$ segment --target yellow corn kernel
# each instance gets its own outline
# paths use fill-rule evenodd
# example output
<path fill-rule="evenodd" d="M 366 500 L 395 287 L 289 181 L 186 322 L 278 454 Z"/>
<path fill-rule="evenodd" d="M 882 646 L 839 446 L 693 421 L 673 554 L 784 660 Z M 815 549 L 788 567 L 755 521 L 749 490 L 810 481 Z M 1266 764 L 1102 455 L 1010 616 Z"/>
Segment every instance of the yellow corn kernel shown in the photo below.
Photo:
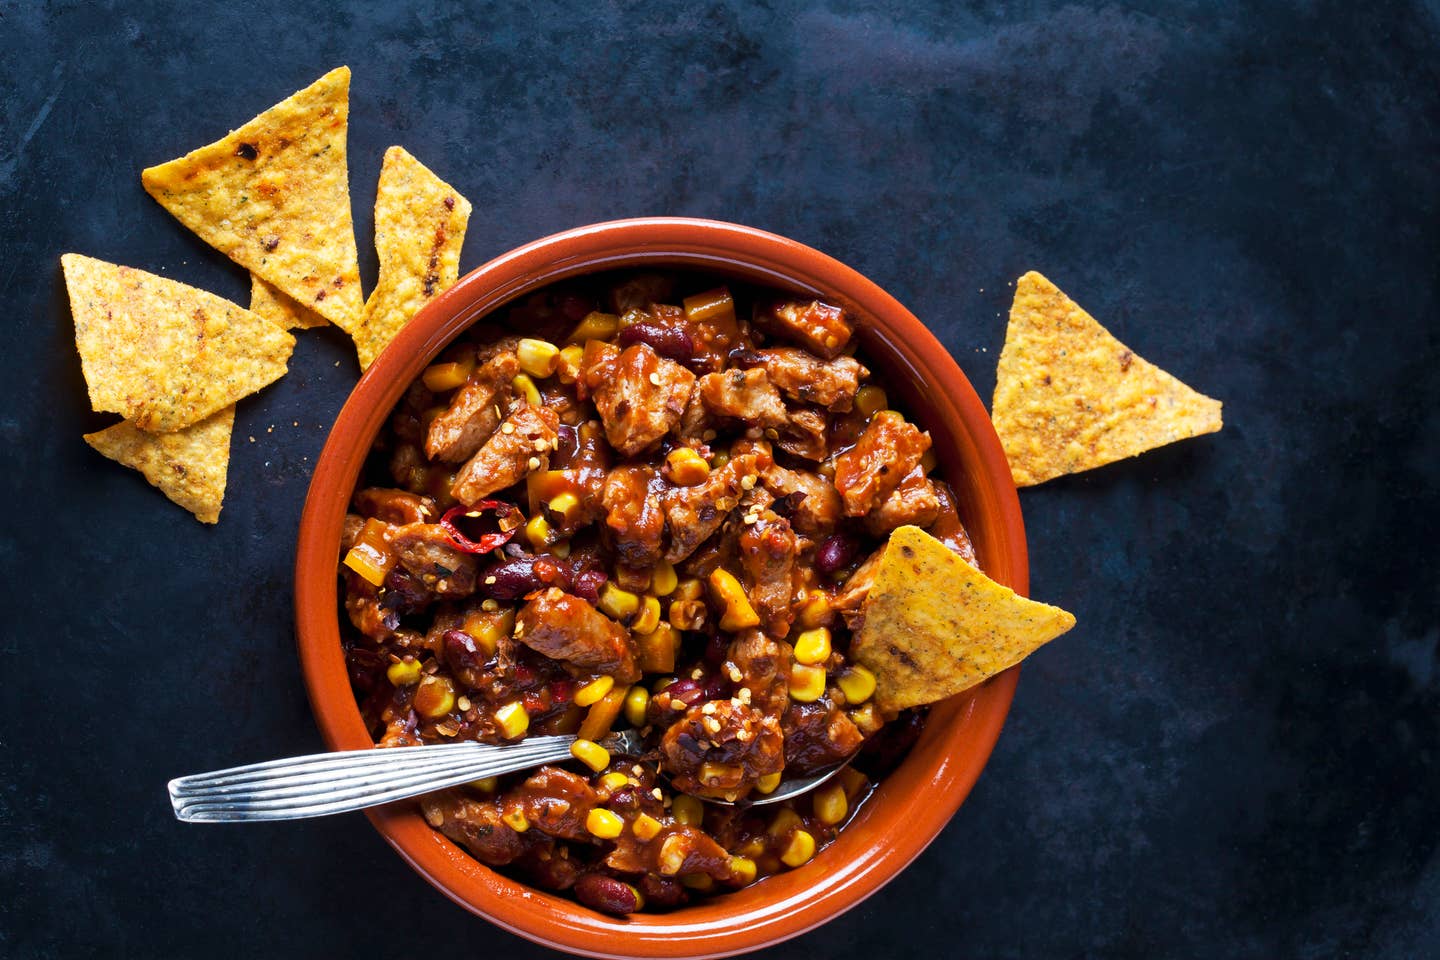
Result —
<path fill-rule="evenodd" d="M 581 503 L 577 495 L 569 491 L 558 494 L 547 503 L 547 508 L 561 521 L 562 525 L 569 525 L 578 518 L 581 507 Z"/>
<path fill-rule="evenodd" d="M 867 385 L 858 390 L 854 399 L 854 409 L 867 419 L 875 413 L 888 407 L 888 397 L 882 388 L 872 385 Z"/>
<path fill-rule="evenodd" d="M 417 688 L 412 704 L 417 713 L 428 719 L 437 719 L 449 713 L 455 705 L 455 695 L 452 685 L 447 679 L 436 676 L 427 676 L 421 680 Z"/>
<path fill-rule="evenodd" d="M 586 829 L 593 835 L 601 839 L 615 839 L 623 832 L 625 822 L 620 816 L 611 811 L 600 808 L 593 808 L 586 817 Z"/>
<path fill-rule="evenodd" d="M 759 625 L 759 617 L 747 597 L 742 586 L 733 574 L 723 568 L 717 568 L 709 575 L 709 584 L 716 601 L 725 608 L 719 624 L 722 630 L 735 631 Z"/>
<path fill-rule="evenodd" d="M 537 514 L 526 523 L 525 534 L 533 549 L 538 551 L 547 546 L 551 539 L 553 531 L 550 525 L 543 515 Z"/>
<path fill-rule="evenodd" d="M 788 806 L 779 809 L 766 831 L 771 837 L 778 837 L 782 836 L 792 829 L 802 825 L 801 818 Z"/>
<path fill-rule="evenodd" d="M 599 780 L 599 786 L 611 792 L 618 790 L 628 785 L 629 779 L 624 773 L 617 771 L 613 771 L 603 775 Z"/>
<path fill-rule="evenodd" d="M 789 692 L 791 699 L 800 702 L 814 702 L 824 694 L 826 679 L 826 671 L 820 667 L 797 663 L 792 665 L 789 680 Z"/>
<path fill-rule="evenodd" d="M 644 673 L 667 673 L 675 669 L 676 653 L 680 645 L 680 633 L 672 624 L 664 623 L 651 633 L 638 635 L 634 638 L 637 652 L 637 664 Z"/>
<path fill-rule="evenodd" d="M 421 674 L 421 666 L 419 662 L 412 659 L 406 659 L 391 664 L 386 671 L 387 678 L 392 685 L 396 687 L 409 686 L 419 681 Z"/>
<path fill-rule="evenodd" d="M 687 874 L 683 875 L 679 878 L 682 885 L 688 888 L 703 892 L 711 890 L 714 886 L 714 880 L 710 875 L 701 873 L 695 874 Z"/>
<path fill-rule="evenodd" d="M 753 859 L 743 856 L 732 856 L 729 861 L 729 865 L 734 882 L 742 886 L 752 883 L 756 878 L 758 872 L 756 863 Z"/>
<path fill-rule="evenodd" d="M 637 683 L 627 693 L 623 708 L 625 719 L 633 726 L 638 728 L 644 726 L 650 697 L 649 691 Z"/>
<path fill-rule="evenodd" d="M 670 481 L 679 486 L 694 486 L 707 479 L 711 469 L 709 463 L 690 447 L 677 447 L 665 458 Z"/>
<path fill-rule="evenodd" d="M 576 734 L 581 738 L 596 741 L 603 739 L 609 732 L 615 720 L 620 714 L 629 687 L 616 686 L 590 707 Z"/>
<path fill-rule="evenodd" d="M 544 340 L 523 337 L 516 346 L 516 355 L 520 368 L 531 377 L 542 379 L 554 373 L 558 363 L 560 350 L 556 345 Z"/>
<path fill-rule="evenodd" d="M 570 540 L 563 540 L 552 544 L 549 548 L 549 553 L 554 556 L 561 559 L 566 559 L 570 554 L 572 546 Z"/>
<path fill-rule="evenodd" d="M 619 587 L 612 582 L 606 582 L 601 588 L 598 606 L 604 612 L 615 619 L 625 621 L 632 617 L 639 611 L 640 603 L 640 597 L 636 594 Z"/>
<path fill-rule="evenodd" d="M 651 592 L 658 597 L 665 597 L 672 593 L 678 587 L 678 577 L 674 567 L 670 562 L 660 559 L 652 569 Z"/>
<path fill-rule="evenodd" d="M 612 689 L 614 685 L 614 680 L 613 676 L 604 675 L 586 684 L 578 689 L 574 696 L 573 701 L 577 706 L 588 707 L 605 697 Z"/>
<path fill-rule="evenodd" d="M 667 687 L 676 682 L 678 678 L 674 676 L 666 676 L 658 679 L 653 683 L 651 688 L 652 694 L 657 694 L 661 692 Z"/>
<path fill-rule="evenodd" d="M 494 717 L 504 738 L 513 739 L 523 736 L 528 729 L 530 718 L 520 701 L 514 701 L 503 706 L 495 711 Z"/>
<path fill-rule="evenodd" d="M 783 773 L 778 771 L 773 773 L 765 774 L 758 778 L 756 785 L 756 791 L 764 795 L 767 795 L 774 792 L 778 787 L 782 780 Z"/>
<path fill-rule="evenodd" d="M 813 811 L 817 819 L 828 825 L 836 825 L 843 821 L 848 812 L 848 802 L 844 786 L 838 783 L 824 785 L 812 794 Z"/>
<path fill-rule="evenodd" d="M 739 855 L 753 860 L 763 855 L 766 850 L 766 841 L 762 838 L 757 837 L 750 840 L 740 846 L 736 852 Z"/>
<path fill-rule="evenodd" d="M 719 450 L 714 453 L 710 459 L 709 463 L 712 470 L 716 470 L 720 469 L 726 465 L 730 459 L 730 453 L 726 450 Z"/>
<path fill-rule="evenodd" d="M 422 375 L 422 379 L 426 388 L 437 393 L 453 390 L 464 384 L 473 370 L 473 359 L 469 361 L 439 363 L 426 368 Z"/>
<path fill-rule="evenodd" d="M 609 340 L 615 336 L 619 328 L 619 319 L 618 315 L 593 311 L 580 322 L 567 339 L 567 343 L 582 345 L 591 340 Z"/>
<path fill-rule="evenodd" d="M 618 324 L 620 331 L 637 323 L 650 321 L 652 319 L 649 313 L 645 310 L 638 307 L 633 307 L 620 313 Z"/>
<path fill-rule="evenodd" d="M 828 625 L 833 618 L 833 611 L 828 596 L 823 590 L 813 589 L 808 592 L 807 597 L 797 613 L 796 623 L 803 628 L 813 628 Z"/>
<path fill-rule="evenodd" d="M 639 614 L 631 624 L 632 631 L 642 634 L 647 634 L 652 632 L 659 626 L 661 611 L 659 599 L 653 596 L 644 596 L 642 600 Z"/>
<path fill-rule="evenodd" d="M 704 584 L 697 578 L 690 577 L 679 580 L 674 590 L 672 600 L 697 600 L 701 598 L 704 590 Z"/>
<path fill-rule="evenodd" d="M 846 698 L 847 703 L 857 705 L 863 703 L 873 695 L 876 685 L 876 678 L 873 673 L 863 666 L 852 665 L 837 679 L 837 685 Z"/>
<path fill-rule="evenodd" d="M 505 824 L 518 833 L 522 833 L 528 830 L 530 826 L 528 819 L 520 809 L 516 808 L 512 808 L 501 815 L 501 819 Z"/>
<path fill-rule="evenodd" d="M 850 719 L 864 736 L 870 736 L 879 730 L 883 722 L 875 708 L 873 702 L 867 702 L 857 709 L 849 712 Z"/>
<path fill-rule="evenodd" d="M 837 779 L 842 783 L 848 798 L 852 800 L 859 796 L 869 785 L 869 781 L 863 773 L 850 766 L 846 766 L 841 769 L 837 775 Z"/>
<path fill-rule="evenodd" d="M 646 814 L 641 813 L 632 823 L 632 830 L 635 836 L 642 841 L 648 841 L 654 838 L 662 828 L 661 822 Z"/>
<path fill-rule="evenodd" d="M 805 830 L 796 830 L 780 857 L 781 861 L 792 868 L 801 866 L 813 858 L 815 851 L 815 842 L 813 836 Z"/>
<path fill-rule="evenodd" d="M 470 786 L 484 793 L 494 793 L 498 787 L 498 777 L 494 776 L 490 776 L 470 782 Z"/>
<path fill-rule="evenodd" d="M 804 631 L 797 636 L 794 645 L 794 658 L 801 664 L 812 665 L 824 663 L 831 656 L 831 631 L 826 627 L 821 626 Z"/>
<path fill-rule="evenodd" d="M 934 470 L 938 463 L 936 455 L 933 448 L 926 451 L 922 456 L 920 462 L 920 467 L 924 473 L 929 474 Z"/>
<path fill-rule="evenodd" d="M 597 773 L 605 769 L 609 764 L 611 759 L 609 751 L 593 741 L 578 739 L 571 744 L 570 751 L 573 756 Z"/>
<path fill-rule="evenodd" d="M 527 374 L 522 373 L 516 375 L 512 380 L 512 386 L 520 397 L 524 399 L 528 404 L 537 407 L 543 404 L 541 395 L 535 383 Z"/>
<path fill-rule="evenodd" d="M 394 555 L 388 552 L 382 552 L 365 543 L 356 543 L 347 553 L 344 560 L 346 566 L 375 586 L 383 586 L 386 576 L 395 561 Z"/>
<path fill-rule="evenodd" d="M 679 823 L 691 826 L 700 826 L 703 820 L 703 802 L 690 794 L 679 794 L 673 799 L 671 813 Z"/>
<path fill-rule="evenodd" d="M 557 370 L 558 378 L 562 384 L 573 384 L 577 379 L 583 356 L 583 346 L 571 345 L 560 350 L 557 360 Z"/>
<path fill-rule="evenodd" d="M 727 287 L 722 286 L 684 299 L 683 304 L 687 320 L 697 322 L 733 316 L 735 309 L 734 301 Z"/>

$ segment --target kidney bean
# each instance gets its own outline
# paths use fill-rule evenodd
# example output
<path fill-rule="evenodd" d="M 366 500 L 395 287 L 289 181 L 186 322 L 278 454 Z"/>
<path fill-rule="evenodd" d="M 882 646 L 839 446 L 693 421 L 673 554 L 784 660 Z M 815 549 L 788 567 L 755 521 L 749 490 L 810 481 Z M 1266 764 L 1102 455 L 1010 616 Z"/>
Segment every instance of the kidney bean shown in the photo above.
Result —
<path fill-rule="evenodd" d="M 694 352 L 694 341 L 688 332 L 678 327 L 670 327 L 648 322 L 642 321 L 630 325 L 620 331 L 617 339 L 621 345 L 626 346 L 642 342 L 648 344 L 656 353 L 674 360 L 681 361 L 690 359 Z"/>
<path fill-rule="evenodd" d="M 848 566 L 854 559 L 858 552 L 858 544 L 852 537 L 837 533 L 829 536 L 822 542 L 816 553 L 816 566 L 819 571 L 826 574 L 832 574 Z"/>
<path fill-rule="evenodd" d="M 633 887 L 615 878 L 596 873 L 587 873 L 578 878 L 573 889 L 578 900 L 585 905 L 599 911 L 615 915 L 625 915 L 639 910 L 643 904 L 639 892 Z"/>
<path fill-rule="evenodd" d="M 450 629 L 441 634 L 445 660 L 456 675 L 477 674 L 482 671 L 488 657 L 478 646 L 474 638 L 466 632 L 455 629 Z"/>
<path fill-rule="evenodd" d="M 557 446 L 551 458 L 554 469 L 563 469 L 562 465 L 568 465 L 576 455 L 579 449 L 578 431 L 575 427 L 567 424 L 561 424 L 557 429 Z"/>
<path fill-rule="evenodd" d="M 710 637 L 703 655 L 703 661 L 710 668 L 718 668 L 725 659 L 729 648 L 730 642 L 726 636 L 718 633 Z"/>
<path fill-rule="evenodd" d="M 705 695 L 704 682 L 688 678 L 684 678 L 668 686 L 662 691 L 669 695 L 672 701 L 677 700 L 684 703 L 687 707 L 692 706 L 703 699 Z"/>
<path fill-rule="evenodd" d="M 609 579 L 604 571 L 596 568 L 588 568 L 581 571 L 573 577 L 571 591 L 576 595 L 593 603 L 599 602 L 599 589 Z"/>

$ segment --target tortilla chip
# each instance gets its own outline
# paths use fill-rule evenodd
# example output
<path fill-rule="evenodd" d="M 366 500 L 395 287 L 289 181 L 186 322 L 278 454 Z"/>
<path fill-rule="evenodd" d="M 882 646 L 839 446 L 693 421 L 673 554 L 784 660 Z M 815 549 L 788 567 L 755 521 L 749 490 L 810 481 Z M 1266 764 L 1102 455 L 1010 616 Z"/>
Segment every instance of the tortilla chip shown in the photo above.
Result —
<path fill-rule="evenodd" d="M 891 534 L 863 608 L 863 623 L 851 641 L 850 656 L 876 674 L 875 706 L 885 712 L 936 702 L 972 687 L 1014 665 L 1047 642 L 1072 628 L 1075 616 L 1059 608 L 1029 600 L 989 578 L 942 543 L 916 526 L 901 526 Z"/>
<path fill-rule="evenodd" d="M 159 276 L 75 254 L 61 257 L 76 330 L 76 339 L 93 409 L 119 413 L 139 428 L 154 431 L 176 431 L 201 420 L 283 376 L 296 339 L 267 320 L 211 293 Z"/>
<path fill-rule="evenodd" d="M 997 375 L 991 418 L 1005 451 L 1017 486 L 1034 485 L 1061 475 L 1090 469 L 1186 438 L 1221 430 L 1221 402 L 1204 396 L 1133 353 L 1047 279 L 1032 270 L 1019 279 Z"/>
<path fill-rule="evenodd" d="M 379 258 L 379 279 L 365 306 L 364 321 L 354 335 L 361 367 L 365 369 L 421 307 L 457 281 L 459 256 L 471 210 L 471 203 L 398 145 L 386 151 L 380 176 L 375 209 L 376 246 Z"/>
<path fill-rule="evenodd" d="M 171 433 L 148 433 L 125 421 L 98 432 L 84 435 L 85 441 L 104 456 L 139 471 L 172 501 L 190 511 L 202 522 L 213 524 L 218 521 L 225 490 L 235 409 L 233 405 L 187 428 Z"/>
<path fill-rule="evenodd" d="M 309 329 L 329 324 L 326 319 L 279 290 L 271 284 L 252 274 L 251 279 L 251 297 L 249 310 L 277 324 L 283 329 Z"/>
<path fill-rule="evenodd" d="M 346 143 L 350 70 L 341 66 L 225 137 L 171 162 L 142 171 L 146 191 L 202 239 L 306 306 L 352 333 L 359 322 L 362 304 L 348 184 Z"/>

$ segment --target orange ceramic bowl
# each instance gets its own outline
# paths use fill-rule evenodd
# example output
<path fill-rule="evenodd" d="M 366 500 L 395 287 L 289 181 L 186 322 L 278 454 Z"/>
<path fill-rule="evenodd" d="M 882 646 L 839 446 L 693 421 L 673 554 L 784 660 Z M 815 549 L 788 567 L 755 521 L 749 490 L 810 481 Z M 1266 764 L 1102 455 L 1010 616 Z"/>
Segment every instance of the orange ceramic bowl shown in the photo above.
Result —
<path fill-rule="evenodd" d="M 337 613 L 337 564 L 343 516 L 368 450 L 406 387 L 455 335 L 499 306 L 564 278 L 614 268 L 673 266 L 710 272 L 842 304 L 859 320 L 861 347 L 877 379 L 908 414 L 931 432 L 942 473 L 955 489 L 959 510 L 985 571 L 1023 594 L 1028 588 L 1027 551 L 1017 494 L 985 408 L 949 353 L 909 311 L 870 280 L 826 255 L 782 237 L 734 224 L 675 217 L 610 222 L 570 230 L 525 245 L 474 270 L 418 314 L 364 374 L 341 412 L 317 464 L 301 522 L 296 569 L 296 610 L 299 653 L 311 701 L 324 739 L 335 750 L 372 747 L 348 683 Z M 413 801 L 368 811 L 373 825 L 424 878 L 461 906 L 516 934 L 558 949 L 595 957 L 721 957 L 759 948 L 806 932 L 863 901 L 919 855 L 960 806 L 988 759 L 1010 705 L 1019 673 L 1014 669 L 934 709 L 917 744 L 831 844 L 805 866 L 668 913 L 618 919 L 512 880 L 483 865 L 426 824 Z"/>

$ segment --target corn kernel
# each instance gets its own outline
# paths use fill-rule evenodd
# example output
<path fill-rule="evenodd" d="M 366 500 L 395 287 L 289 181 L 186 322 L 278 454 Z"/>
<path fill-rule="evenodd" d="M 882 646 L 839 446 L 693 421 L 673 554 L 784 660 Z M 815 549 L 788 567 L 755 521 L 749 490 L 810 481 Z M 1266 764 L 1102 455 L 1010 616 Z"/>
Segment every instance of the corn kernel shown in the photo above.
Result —
<path fill-rule="evenodd" d="M 343 563 L 374 586 L 383 586 L 386 576 L 395 561 L 393 553 L 379 551 L 367 543 L 356 543 L 347 553 Z"/>
<path fill-rule="evenodd" d="M 609 732 L 615 720 L 620 714 L 629 687 L 616 686 L 589 708 L 577 732 L 580 738 L 596 741 L 603 739 Z"/>
<path fill-rule="evenodd" d="M 547 341 L 530 338 L 522 338 L 516 346 L 516 357 L 521 369 L 531 377 L 543 379 L 555 372 L 559 358 L 559 347 Z"/>
<path fill-rule="evenodd" d="M 619 328 L 619 317 L 614 314 L 593 311 L 580 322 L 567 339 L 567 343 L 582 345 L 591 340 L 609 340 L 615 336 Z"/>
<path fill-rule="evenodd" d="M 603 775 L 599 780 L 599 785 L 603 788 L 613 793 L 615 791 L 628 785 L 628 778 L 623 772 L 613 771 Z"/>
<path fill-rule="evenodd" d="M 386 673 L 388 681 L 395 687 L 409 686 L 419 681 L 421 674 L 421 665 L 417 660 L 408 659 L 392 663 L 387 669 Z"/>
<path fill-rule="evenodd" d="M 622 621 L 634 616 L 638 612 L 640 604 L 640 597 L 636 594 L 616 586 L 611 582 L 606 582 L 601 588 L 598 606 L 604 612 L 613 618 Z"/>
<path fill-rule="evenodd" d="M 683 875 L 679 878 L 682 885 L 688 888 L 703 892 L 710 890 L 714 887 L 714 880 L 710 875 L 701 873 Z"/>
<path fill-rule="evenodd" d="M 837 685 L 845 696 L 847 703 L 856 705 L 866 702 L 874 692 L 876 687 L 876 678 L 872 672 L 862 666 L 852 665 L 837 679 Z"/>
<path fill-rule="evenodd" d="M 514 701 L 503 706 L 496 710 L 494 717 L 504 738 L 513 739 L 520 737 L 528 730 L 530 718 L 520 701 Z"/>
<path fill-rule="evenodd" d="M 766 850 L 766 841 L 762 838 L 757 837 L 750 840 L 745 843 L 736 851 L 738 855 L 752 859 L 758 858 L 764 854 Z"/>
<path fill-rule="evenodd" d="M 815 851 L 815 842 L 813 836 L 805 830 L 796 830 L 780 857 L 781 861 L 792 868 L 801 866 L 813 858 Z"/>
<path fill-rule="evenodd" d="M 849 717 L 863 736 L 870 736 L 879 730 L 883 723 L 872 702 L 868 702 L 856 709 L 849 712 Z"/>
<path fill-rule="evenodd" d="M 931 473 L 936 467 L 938 462 L 933 447 L 925 452 L 922 456 L 919 464 L 923 472 L 927 474 Z"/>
<path fill-rule="evenodd" d="M 703 582 L 697 578 L 689 577 L 678 581 L 672 600 L 697 600 L 701 598 L 704 590 Z"/>
<path fill-rule="evenodd" d="M 720 621 L 720 629 L 732 632 L 759 625 L 760 620 L 739 582 L 733 574 L 723 568 L 717 568 L 709 575 L 709 583 L 714 597 L 725 609 Z"/>
<path fill-rule="evenodd" d="M 726 450 L 719 450 L 714 453 L 709 462 L 712 470 L 718 470 L 725 466 L 730 460 L 730 453 Z"/>
<path fill-rule="evenodd" d="M 637 664 L 644 673 L 667 673 L 675 669 L 676 654 L 681 642 L 679 631 L 671 624 L 664 623 L 648 634 L 641 634 L 634 637 L 637 653 Z"/>
<path fill-rule="evenodd" d="M 722 286 L 684 299 L 683 304 L 687 319 L 692 323 L 734 316 L 735 308 L 734 301 L 727 287 Z"/>
<path fill-rule="evenodd" d="M 565 385 L 573 384 L 577 379 L 583 357 L 583 347 L 578 345 L 571 345 L 560 350 L 557 360 L 557 369 L 558 379 Z"/>
<path fill-rule="evenodd" d="M 734 881 L 740 885 L 747 885 L 755 880 L 757 875 L 757 865 L 753 859 L 743 856 L 732 856 L 729 861 L 729 865 Z"/>
<path fill-rule="evenodd" d="M 579 688 L 574 695 L 573 701 L 577 706 L 588 707 L 605 697 L 612 689 L 614 685 L 614 677 L 603 675 Z"/>
<path fill-rule="evenodd" d="M 609 764 L 611 759 L 609 751 L 593 741 L 578 739 L 570 745 L 570 751 L 573 756 L 597 773 L 605 769 Z"/>
<path fill-rule="evenodd" d="M 812 795 L 813 812 L 822 823 L 833 826 L 842 822 L 848 812 L 848 802 L 844 786 L 838 782 L 832 785 L 824 785 Z"/>
<path fill-rule="evenodd" d="M 671 482 L 679 486 L 694 486 L 706 480 L 710 473 L 710 465 L 694 449 L 687 447 L 676 447 L 666 458 L 667 473 Z"/>
<path fill-rule="evenodd" d="M 882 388 L 872 385 L 867 385 L 858 390 L 854 399 L 854 409 L 864 417 L 868 418 L 875 413 L 888 407 L 888 397 Z"/>
<path fill-rule="evenodd" d="M 522 373 L 516 375 L 511 382 L 518 395 L 525 400 L 527 404 L 538 407 L 543 404 L 541 395 L 535 383 L 527 374 Z"/>
<path fill-rule="evenodd" d="M 419 682 L 412 705 L 418 714 L 429 719 L 437 719 L 449 713 L 455 705 L 455 696 L 453 688 L 447 679 L 436 676 L 428 676 Z"/>
<path fill-rule="evenodd" d="M 650 693 L 642 686 L 636 683 L 627 694 L 624 703 L 623 710 L 625 718 L 631 725 L 638 728 L 645 725 Z"/>
<path fill-rule="evenodd" d="M 779 837 L 784 835 L 792 829 L 803 825 L 800 818 L 790 807 L 780 807 L 766 831 L 771 837 Z"/>
<path fill-rule="evenodd" d="M 828 595 L 822 590 L 812 588 L 797 613 L 796 620 L 797 624 L 803 628 L 812 628 L 829 625 L 833 618 L 833 612 Z"/>
<path fill-rule="evenodd" d="M 825 689 L 826 673 L 823 668 L 797 663 L 792 665 L 789 681 L 789 693 L 792 700 L 808 703 L 818 700 L 823 694 Z"/>
<path fill-rule="evenodd" d="M 651 689 L 653 694 L 657 694 L 661 692 L 667 687 L 676 682 L 678 678 L 674 676 L 666 676 L 658 679 L 653 683 Z"/>
<path fill-rule="evenodd" d="M 691 826 L 700 826 L 703 820 L 703 802 L 690 794 L 681 794 L 676 796 L 672 802 L 671 813 L 679 823 Z"/>
<path fill-rule="evenodd" d="M 621 835 L 624 828 L 624 820 L 618 815 L 611 811 L 600 808 L 593 808 L 586 817 L 586 829 L 593 835 L 601 839 L 613 839 Z"/>
<path fill-rule="evenodd" d="M 425 369 L 422 375 L 422 379 L 426 388 L 436 393 L 454 390 L 464 384 L 473 370 L 473 360 L 435 364 Z"/>
<path fill-rule="evenodd" d="M 520 834 L 528 830 L 530 826 L 528 819 L 523 812 L 516 807 L 507 811 L 501 815 L 501 821 Z"/>
<path fill-rule="evenodd" d="M 758 778 L 756 785 L 756 791 L 764 795 L 767 795 L 774 792 L 780 784 L 782 779 L 782 772 L 777 771 L 772 773 L 766 774 Z"/>
<path fill-rule="evenodd" d="M 642 600 L 640 612 L 631 625 L 631 629 L 636 633 L 645 634 L 651 633 L 659 626 L 661 613 L 660 601 L 655 596 L 645 596 Z"/>
<path fill-rule="evenodd" d="M 824 626 L 806 630 L 798 635 L 794 644 L 794 658 L 801 664 L 812 665 L 824 663 L 831 656 L 831 631 Z"/>
<path fill-rule="evenodd" d="M 567 491 L 557 495 L 548 502 L 547 508 L 558 517 L 563 525 L 569 525 L 577 519 L 580 513 L 581 503 L 577 495 Z"/>
<path fill-rule="evenodd" d="M 660 559 L 652 569 L 651 584 L 650 588 L 656 597 L 664 597 L 676 590 L 678 583 L 678 577 L 674 567 L 670 562 Z"/>
<path fill-rule="evenodd" d="M 851 766 L 846 766 L 841 769 L 837 775 L 837 779 L 841 782 L 849 799 L 854 799 L 869 786 L 869 782 L 865 775 Z"/>
<path fill-rule="evenodd" d="M 570 540 L 562 540 L 552 544 L 549 548 L 549 553 L 554 556 L 560 559 L 565 559 L 569 557 L 572 547 Z"/>
<path fill-rule="evenodd" d="M 490 776 L 470 782 L 470 786 L 484 793 L 494 793 L 498 787 L 498 777 L 494 776 Z"/>
<path fill-rule="evenodd" d="M 661 822 L 646 814 L 641 813 L 632 823 L 632 830 L 635 836 L 642 841 L 648 841 L 654 838 L 662 828 Z"/>
<path fill-rule="evenodd" d="M 526 523 L 525 534 L 533 549 L 537 551 L 542 550 L 549 543 L 552 533 L 552 528 L 543 515 L 537 514 Z"/>

